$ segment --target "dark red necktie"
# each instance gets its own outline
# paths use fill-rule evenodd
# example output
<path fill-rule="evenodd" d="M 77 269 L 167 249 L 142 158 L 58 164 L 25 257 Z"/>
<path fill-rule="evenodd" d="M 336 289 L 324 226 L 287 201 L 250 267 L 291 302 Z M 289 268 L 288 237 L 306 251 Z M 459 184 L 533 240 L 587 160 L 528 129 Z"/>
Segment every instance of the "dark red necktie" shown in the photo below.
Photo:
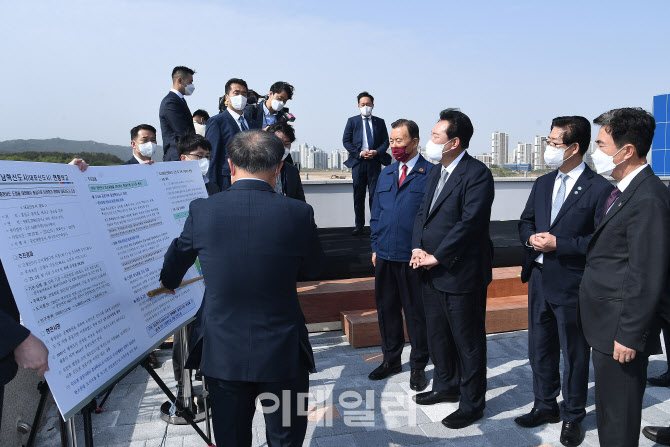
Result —
<path fill-rule="evenodd" d="M 610 194 L 607 200 L 602 214 L 601 221 L 602 221 L 610 208 L 619 197 L 621 196 L 622 192 L 616 187 Z"/>
<path fill-rule="evenodd" d="M 399 185 L 400 187 L 407 176 L 407 166 L 406 164 L 402 166 L 402 174 L 399 179 Z"/>

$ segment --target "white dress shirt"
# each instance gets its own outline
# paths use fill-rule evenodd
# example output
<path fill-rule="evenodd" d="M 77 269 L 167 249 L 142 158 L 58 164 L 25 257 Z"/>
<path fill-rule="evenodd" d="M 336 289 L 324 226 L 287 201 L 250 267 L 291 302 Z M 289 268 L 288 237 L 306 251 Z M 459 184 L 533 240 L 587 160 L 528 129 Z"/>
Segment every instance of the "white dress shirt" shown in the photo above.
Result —
<path fill-rule="evenodd" d="M 648 166 L 647 162 L 645 164 L 637 168 L 625 177 L 617 184 L 617 188 L 623 193 L 628 186 L 629 186 L 632 181 L 642 170 Z"/>
<path fill-rule="evenodd" d="M 417 161 L 419 157 L 418 158 L 419 154 L 418 151 L 413 158 L 409 160 L 405 163 L 399 162 L 399 176 L 403 175 L 402 174 L 402 170 L 403 166 L 407 165 L 407 176 L 411 172 Z"/>
<path fill-rule="evenodd" d="M 565 203 L 565 201 L 571 192 L 578 179 L 585 169 L 585 163 L 583 162 L 576 167 L 570 171 L 566 174 L 564 174 L 559 170 L 558 174 L 555 180 L 552 196 L 552 205 L 556 197 L 559 189 L 562 182 L 562 176 L 567 176 L 568 177 L 565 183 L 565 194 L 563 198 Z M 536 258 L 535 262 L 542 264 L 543 262 L 543 254 L 541 254 Z M 551 210 L 551 204 L 550 207 Z"/>
<path fill-rule="evenodd" d="M 241 117 L 245 124 L 248 130 L 250 128 L 249 127 L 248 123 L 244 117 L 242 113 L 238 113 L 238 112 L 229 108 L 226 109 L 233 118 L 237 124 L 241 132 L 243 130 L 240 122 L 239 119 Z"/>
<path fill-rule="evenodd" d="M 182 93 L 175 89 L 171 89 L 170 91 L 175 93 L 181 98 L 179 99 L 184 99 L 184 95 Z"/>
<path fill-rule="evenodd" d="M 370 150 L 372 150 L 371 149 L 367 140 L 366 119 L 369 119 L 371 134 L 374 139 L 374 132 L 372 122 L 372 115 L 371 115 L 367 117 L 361 115 L 363 126 L 363 139 L 361 151 Z M 374 144 L 374 141 L 371 143 Z"/>

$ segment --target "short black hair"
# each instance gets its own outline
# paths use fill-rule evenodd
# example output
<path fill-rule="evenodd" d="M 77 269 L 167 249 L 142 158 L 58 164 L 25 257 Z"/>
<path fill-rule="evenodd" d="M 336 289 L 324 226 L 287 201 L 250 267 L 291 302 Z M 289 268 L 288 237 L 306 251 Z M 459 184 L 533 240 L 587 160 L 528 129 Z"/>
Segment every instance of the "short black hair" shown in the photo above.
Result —
<path fill-rule="evenodd" d="M 230 78 L 225 85 L 225 94 L 228 95 L 231 89 L 232 84 L 238 84 L 244 86 L 247 90 L 247 94 L 248 92 L 248 87 L 247 83 L 243 79 L 235 78 Z"/>
<path fill-rule="evenodd" d="M 450 139 L 459 138 L 461 145 L 464 149 L 468 149 L 470 140 L 474 132 L 474 129 L 470 119 L 467 115 L 463 113 L 457 108 L 448 108 L 441 111 L 439 115 L 439 121 L 448 121 L 449 125 L 446 130 L 447 137 Z"/>
<path fill-rule="evenodd" d="M 603 126 L 605 130 L 612 138 L 617 147 L 620 148 L 627 144 L 632 144 L 635 148 L 639 157 L 644 158 L 648 153 L 651 146 L 656 125 L 654 117 L 648 112 L 641 108 L 621 108 L 611 110 L 600 115 L 593 122 L 597 125 Z"/>
<path fill-rule="evenodd" d="M 360 92 L 357 97 L 357 102 L 360 102 L 361 98 L 365 97 L 369 97 L 370 98 L 372 103 L 374 104 L 374 98 L 369 92 L 366 91 Z"/>
<path fill-rule="evenodd" d="M 209 120 L 210 116 L 207 111 L 206 111 L 202 109 L 198 109 L 192 114 L 193 118 L 197 117 L 201 117 L 205 119 L 205 121 Z"/>
<path fill-rule="evenodd" d="M 141 124 L 132 128 L 130 132 L 131 140 L 135 140 L 136 139 L 138 135 L 140 130 L 145 130 L 153 132 L 156 136 L 156 131 L 155 127 L 152 126 L 147 124 Z"/>
<path fill-rule="evenodd" d="M 403 126 L 406 127 L 407 130 L 411 139 L 419 139 L 419 127 L 414 121 L 402 118 L 395 121 L 391 124 L 392 129 Z"/>
<path fill-rule="evenodd" d="M 172 77 L 173 81 L 177 79 L 179 77 L 185 78 L 188 74 L 193 75 L 197 72 L 187 67 L 183 66 L 178 66 L 173 68 L 172 73 Z"/>
<path fill-rule="evenodd" d="M 193 133 L 188 133 L 179 139 L 177 146 L 178 155 L 188 154 L 196 150 L 200 147 L 204 150 L 211 151 L 212 146 L 210 142 L 206 138 L 201 135 Z"/>
<path fill-rule="evenodd" d="M 294 88 L 291 84 L 283 81 L 278 81 L 273 84 L 270 88 L 270 92 L 277 94 L 283 92 L 281 91 L 286 91 L 288 100 L 291 100 L 293 96 Z"/>
<path fill-rule="evenodd" d="M 267 131 L 273 133 L 273 134 L 278 131 L 283 133 L 290 141 L 292 144 L 296 140 L 294 128 L 285 121 L 281 121 L 273 124 L 267 127 Z"/>
<path fill-rule="evenodd" d="M 247 104 L 251 105 L 257 103 L 259 98 L 261 98 L 261 96 L 259 93 L 252 89 L 248 89 L 247 98 Z"/>
<path fill-rule="evenodd" d="M 562 136 L 563 143 L 567 146 L 577 143 L 579 144 L 579 154 L 583 156 L 588 150 L 591 139 L 591 126 L 589 121 L 585 117 L 579 116 L 563 116 L 561 117 L 557 117 L 552 120 L 551 129 L 552 131 L 555 126 L 565 131 Z"/>
<path fill-rule="evenodd" d="M 258 173 L 271 171 L 276 169 L 281 162 L 285 151 L 283 142 L 273 133 L 260 130 L 248 130 L 235 134 L 228 144 L 227 151 L 232 162 L 236 166 L 250 173 Z"/>

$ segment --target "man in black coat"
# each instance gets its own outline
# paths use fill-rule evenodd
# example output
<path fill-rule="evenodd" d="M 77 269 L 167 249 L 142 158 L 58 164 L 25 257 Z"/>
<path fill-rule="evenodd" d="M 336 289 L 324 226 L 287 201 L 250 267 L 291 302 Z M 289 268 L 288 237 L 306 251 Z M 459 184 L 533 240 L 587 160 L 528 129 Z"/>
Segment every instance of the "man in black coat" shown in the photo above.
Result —
<path fill-rule="evenodd" d="M 162 141 L 164 153 L 163 161 L 178 161 L 179 159 L 177 148 L 178 139 L 188 133 L 195 133 L 192 116 L 186 101 L 185 96 L 191 95 L 195 88 L 193 82 L 193 77 L 195 71 L 187 67 L 181 66 L 173 68 L 172 76 L 173 87 L 162 100 L 159 109 L 159 119 L 162 135 Z"/>
<path fill-rule="evenodd" d="M 266 130 L 268 126 L 278 123 L 291 121 L 292 116 L 288 112 L 288 108 L 285 107 L 286 103 L 293 98 L 294 87 L 290 84 L 282 81 L 278 81 L 271 85 L 269 95 L 261 98 L 257 103 L 246 106 L 244 113 L 245 117 L 258 123 L 261 129 Z"/>
<path fill-rule="evenodd" d="M 294 129 L 286 122 L 278 122 L 267 127 L 267 131 L 275 134 L 283 142 L 285 150 L 282 166 L 275 190 L 280 193 L 292 198 L 305 202 L 306 201 L 300 175 L 298 168 L 294 166 L 290 153 L 291 145 L 296 140 Z"/>
<path fill-rule="evenodd" d="M 457 109 L 445 109 L 440 114 L 440 120 L 433 129 L 431 139 L 426 146 L 426 154 L 429 160 L 441 162 L 429 174 L 424 198 L 414 223 L 411 266 L 425 270 L 422 276 L 422 287 L 430 357 L 435 366 L 432 391 L 416 394 L 415 401 L 421 405 L 460 401 L 459 409 L 445 418 L 442 423 L 450 429 L 464 428 L 484 416 L 486 385 L 486 342 L 485 321 L 487 288 L 492 279 L 492 245 L 489 234 L 490 213 L 494 197 L 494 183 L 491 171 L 483 164 L 466 153 L 474 129 L 469 118 Z"/>
<path fill-rule="evenodd" d="M 608 111 L 593 121 L 601 126 L 596 143 L 599 147 L 592 156 L 597 172 L 611 176 L 618 182 L 604 206 L 602 219 L 588 246 L 585 270 L 579 293 L 579 309 L 585 338 L 591 347 L 595 378 L 596 410 L 599 439 L 602 446 L 638 446 L 642 406 L 649 355 L 658 353 L 660 348 L 657 308 L 667 293 L 668 270 L 670 263 L 670 193 L 645 160 L 654 136 L 655 122 L 653 116 L 639 108 L 624 108 Z"/>
<path fill-rule="evenodd" d="M 573 446 L 581 444 L 583 436 L 581 422 L 586 414 L 585 408 L 587 399 L 590 349 L 578 324 L 577 308 L 579 288 L 585 263 L 586 248 L 600 220 L 603 206 L 613 186 L 603 177 L 594 173 L 583 161 L 583 156 L 589 148 L 592 127 L 586 118 L 579 116 L 567 116 L 553 119 L 544 157 L 546 164 L 556 170 L 537 179 L 534 184 L 519 223 L 519 236 L 526 249 L 521 276 L 522 283 L 529 282 L 529 322 L 528 341 L 529 357 L 533 375 L 534 404 L 531 412 L 515 419 L 516 423 L 524 427 L 536 427 L 543 424 L 563 421 L 560 440 L 564 445 Z M 564 359 L 563 382 L 561 387 L 559 368 L 561 351 Z M 559 408 L 556 398 L 563 389 L 563 400 Z"/>
<path fill-rule="evenodd" d="M 146 124 L 141 124 L 131 129 L 130 133 L 131 139 L 131 147 L 133 151 L 133 157 L 124 163 L 124 165 L 141 164 L 151 164 L 153 163 L 151 159 L 157 149 L 156 130 L 153 126 Z"/>
<path fill-rule="evenodd" d="M 276 411 L 265 413 L 266 431 L 269 445 L 301 446 L 306 432 L 307 422 L 305 403 L 298 395 L 309 391 L 308 371 L 314 371 L 314 361 L 303 314 L 297 298 L 296 279 L 299 274 L 314 277 L 320 269 L 323 257 L 311 206 L 275 193 L 274 188 L 284 151 L 283 143 L 274 134 L 256 130 L 236 133 L 228 146 L 232 186 L 226 191 L 192 202 L 182 234 L 168 247 L 160 279 L 169 290 L 177 287 L 188 269 L 198 257 L 207 286 L 203 303 L 201 332 L 194 348 L 201 353 L 200 368 L 210 387 L 215 437 L 228 445 L 251 445 L 255 399 L 263 393 L 261 403 L 266 407 L 278 404 Z"/>

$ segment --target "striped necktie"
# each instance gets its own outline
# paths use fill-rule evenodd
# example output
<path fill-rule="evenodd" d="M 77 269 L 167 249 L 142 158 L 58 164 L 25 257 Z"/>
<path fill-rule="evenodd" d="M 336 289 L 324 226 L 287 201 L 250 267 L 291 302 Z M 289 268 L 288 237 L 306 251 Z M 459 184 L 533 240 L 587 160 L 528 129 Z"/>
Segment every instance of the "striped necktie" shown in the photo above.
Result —
<path fill-rule="evenodd" d="M 561 208 L 564 202 L 565 198 L 566 184 L 568 177 L 569 176 L 565 174 L 559 173 L 559 176 L 562 176 L 560 185 L 557 193 L 552 205 L 551 213 L 551 217 L 550 224 L 554 224 L 553 223 Z"/>
<path fill-rule="evenodd" d="M 246 124 L 244 119 L 243 116 L 241 116 L 238 118 L 238 122 L 240 123 L 241 130 L 244 131 L 249 130 L 247 125 Z"/>

